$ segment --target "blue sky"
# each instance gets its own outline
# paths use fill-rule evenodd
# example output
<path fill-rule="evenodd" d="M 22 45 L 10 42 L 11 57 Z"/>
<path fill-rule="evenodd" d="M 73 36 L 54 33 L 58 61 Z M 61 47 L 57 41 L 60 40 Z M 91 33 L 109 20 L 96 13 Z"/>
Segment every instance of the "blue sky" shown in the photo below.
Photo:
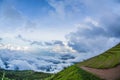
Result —
<path fill-rule="evenodd" d="M 108 27 L 107 26 L 111 23 L 115 24 L 116 18 L 119 17 L 120 8 L 119 3 L 120 5 L 119 0 L 100 0 L 102 1 L 94 0 L 90 0 L 92 1 L 86 0 L 40 0 L 0 0 L 0 23 L 1 21 L 0 28 L 1 28 L 0 33 L 1 38 L 5 39 L 4 42 L 9 43 L 19 44 L 19 41 L 15 41 L 17 40 L 16 37 L 20 35 L 24 38 L 28 40 L 35 41 L 50 41 L 55 40 L 66 41 L 66 42 L 72 40 L 70 36 L 77 38 L 80 38 L 85 37 L 89 38 L 88 36 L 90 33 L 91 34 L 91 38 L 95 38 L 93 37 L 92 36 L 96 34 L 97 31 L 95 30 L 90 31 L 89 34 L 87 33 L 89 30 L 89 28 L 87 32 L 84 28 L 87 27 L 85 26 L 92 28 L 97 29 L 95 26 L 102 28 L 103 29 L 102 33 L 103 32 L 107 34 L 109 31 L 108 29 L 113 29 Z M 119 34 L 119 28 L 117 27 L 116 26 L 115 30 L 118 29 L 118 31 L 112 31 L 114 32 L 118 32 Z M 72 35 L 76 33 L 77 35 L 77 32 L 80 33 L 77 37 L 76 35 L 72 36 Z M 104 23 L 105 21 L 103 20 L 108 20 L 108 22 Z M 23 42 L 24 43 L 21 42 L 21 44 L 27 44 Z M 114 35 L 110 33 L 109 35 Z M 69 34 L 69 38 L 68 40 L 68 36 Z M 111 21 L 109 20 L 110 18 L 111 20 Z M 114 38 L 114 36 L 111 37 Z M 80 40 L 79 40 L 79 41 L 83 42 Z M 115 18 L 115 22 L 114 20 Z"/>
<path fill-rule="evenodd" d="M 118 0 L 0 0 L 0 65 L 1 67 L 6 69 L 4 63 L 3 59 L 7 57 L 9 59 L 8 62 L 9 69 L 13 69 L 17 67 L 22 70 L 26 69 L 30 69 L 40 71 L 39 67 L 52 66 L 52 67 L 51 71 L 55 72 L 64 69 L 62 68 L 70 65 L 74 62 L 83 60 L 99 54 L 120 42 L 120 8 L 120 1 Z M 28 57 L 32 58 L 32 65 L 28 59 Z M 61 56 L 62 57 L 65 57 L 65 59 L 68 55 L 67 60 L 62 60 Z M 58 64 L 54 64 L 54 60 L 58 62 Z M 63 61 L 67 62 L 63 64 Z M 71 60 L 71 56 L 73 56 L 72 58 Z M 19 57 L 19 60 L 15 60 L 18 59 Z M 7 53 L 5 54 L 2 53 Z"/>

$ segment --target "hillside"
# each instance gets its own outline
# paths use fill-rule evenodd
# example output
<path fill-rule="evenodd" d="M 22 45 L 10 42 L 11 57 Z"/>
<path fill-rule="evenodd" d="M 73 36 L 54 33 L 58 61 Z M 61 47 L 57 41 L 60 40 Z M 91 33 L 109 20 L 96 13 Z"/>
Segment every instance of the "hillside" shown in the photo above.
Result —
<path fill-rule="evenodd" d="M 120 44 L 116 45 L 115 47 L 113 47 L 110 49 L 106 51 L 100 55 L 96 56 L 85 61 L 77 64 L 79 66 L 84 66 L 94 68 L 103 69 L 112 68 L 120 64 Z"/>
<path fill-rule="evenodd" d="M 54 76 L 52 76 L 54 77 L 49 80 L 101 80 L 101 79 L 88 72 L 87 72 L 84 70 L 75 65 L 71 66 L 65 69 Z"/>
<path fill-rule="evenodd" d="M 114 47 L 110 49 L 99 55 L 84 61 L 76 64 L 73 66 L 67 68 L 55 75 L 51 80 L 120 80 L 120 65 L 119 67 L 120 61 L 120 44 L 119 44 Z"/>
<path fill-rule="evenodd" d="M 2 80 L 2 78 L 5 78 L 3 80 L 44 80 L 46 78 L 51 76 L 52 74 L 45 73 L 39 72 L 29 71 L 31 70 L 25 71 L 20 71 L 6 70 L 0 69 L 0 80 Z"/>

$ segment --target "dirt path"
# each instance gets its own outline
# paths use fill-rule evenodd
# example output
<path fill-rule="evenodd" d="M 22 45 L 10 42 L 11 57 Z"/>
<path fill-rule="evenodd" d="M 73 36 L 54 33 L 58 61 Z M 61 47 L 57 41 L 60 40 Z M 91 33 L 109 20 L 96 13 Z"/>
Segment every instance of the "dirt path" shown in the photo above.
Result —
<path fill-rule="evenodd" d="M 109 80 L 118 80 L 116 79 L 120 78 L 120 65 L 114 68 L 108 69 L 97 69 L 86 67 L 82 66 L 84 67 L 80 67 L 83 69 L 94 74 L 98 76 L 102 79 Z"/>

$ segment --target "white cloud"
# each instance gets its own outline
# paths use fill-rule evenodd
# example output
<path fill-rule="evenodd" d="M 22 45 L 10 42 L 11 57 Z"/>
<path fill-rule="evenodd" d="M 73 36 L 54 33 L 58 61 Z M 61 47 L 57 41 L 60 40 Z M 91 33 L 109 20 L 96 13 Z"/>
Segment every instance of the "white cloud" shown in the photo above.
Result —
<path fill-rule="evenodd" d="M 77 62 L 81 60 L 80 55 L 77 53 L 71 48 L 66 44 L 64 45 L 60 45 L 56 43 L 57 44 L 50 45 L 48 48 L 48 45 L 40 47 L 40 45 L 32 46 L 30 46 L 29 50 L 27 46 L 27 50 L 25 46 L 16 46 L 8 44 L 9 45 L 3 44 L 1 44 L 0 47 L 0 67 L 4 69 L 15 70 L 31 70 L 45 72 L 49 72 L 51 73 L 58 72 L 63 69 L 63 68 L 71 65 L 75 62 Z"/>
<path fill-rule="evenodd" d="M 2 68 L 9 69 L 18 69 L 20 70 L 29 69 L 37 71 L 50 72 L 56 72 L 62 70 L 64 66 L 65 67 L 70 65 L 77 61 L 82 61 L 80 60 L 85 59 L 96 55 L 105 50 L 109 48 L 118 42 L 119 42 L 120 27 L 119 21 L 120 21 L 118 12 L 120 11 L 116 8 L 116 4 L 111 2 L 113 2 L 114 1 L 102 0 L 98 1 L 94 0 L 59 0 L 61 1 L 54 0 L 50 0 L 48 1 L 49 5 L 54 9 L 50 9 L 49 13 L 44 16 L 44 19 L 40 19 L 32 20 L 27 19 L 24 14 L 20 11 L 13 5 L 8 4 L 4 3 L 1 10 L 0 16 L 0 21 L 3 21 L 0 25 L 1 28 L 0 35 L 3 38 L 2 43 L 0 46 L 1 47 L 0 52 L 0 65 Z M 65 40 L 64 35 L 65 35 L 68 33 L 67 37 L 68 45 L 66 41 L 64 42 L 60 40 Z M 72 30 L 76 28 L 72 25 L 77 24 L 77 30 L 73 32 L 74 31 Z M 29 51 L 28 52 L 28 47 L 25 47 L 26 45 L 30 47 Z M 17 35 L 20 38 L 16 38 Z M 7 44 L 11 43 L 11 45 Z M 13 45 L 16 44 L 15 46 Z"/>
<path fill-rule="evenodd" d="M 86 18 L 82 25 L 78 25 L 81 27 L 78 27 L 77 31 L 71 32 L 71 33 L 67 35 L 68 43 L 68 45 L 80 53 L 83 52 L 84 54 L 88 54 L 89 51 L 89 54 L 93 53 L 93 55 L 99 54 L 103 52 L 116 44 L 119 43 L 120 39 L 119 41 L 120 28 L 119 27 L 120 25 L 118 21 L 119 21 L 119 16 L 113 16 L 114 15 L 107 17 L 107 16 L 101 19 L 101 21 L 97 22 L 89 18 L 88 20 L 88 17 L 86 22 Z"/>

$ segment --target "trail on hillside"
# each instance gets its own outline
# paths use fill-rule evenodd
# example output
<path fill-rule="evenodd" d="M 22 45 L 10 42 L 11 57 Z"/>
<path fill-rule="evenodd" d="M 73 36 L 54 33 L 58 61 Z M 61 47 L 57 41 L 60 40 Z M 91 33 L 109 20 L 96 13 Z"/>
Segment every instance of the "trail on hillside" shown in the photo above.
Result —
<path fill-rule="evenodd" d="M 120 79 L 120 65 L 117 65 L 119 66 L 109 69 L 96 69 L 82 66 L 82 67 L 79 68 L 83 68 L 81 69 L 85 70 L 94 74 L 98 76 L 102 79 L 109 80 L 115 80 Z"/>

